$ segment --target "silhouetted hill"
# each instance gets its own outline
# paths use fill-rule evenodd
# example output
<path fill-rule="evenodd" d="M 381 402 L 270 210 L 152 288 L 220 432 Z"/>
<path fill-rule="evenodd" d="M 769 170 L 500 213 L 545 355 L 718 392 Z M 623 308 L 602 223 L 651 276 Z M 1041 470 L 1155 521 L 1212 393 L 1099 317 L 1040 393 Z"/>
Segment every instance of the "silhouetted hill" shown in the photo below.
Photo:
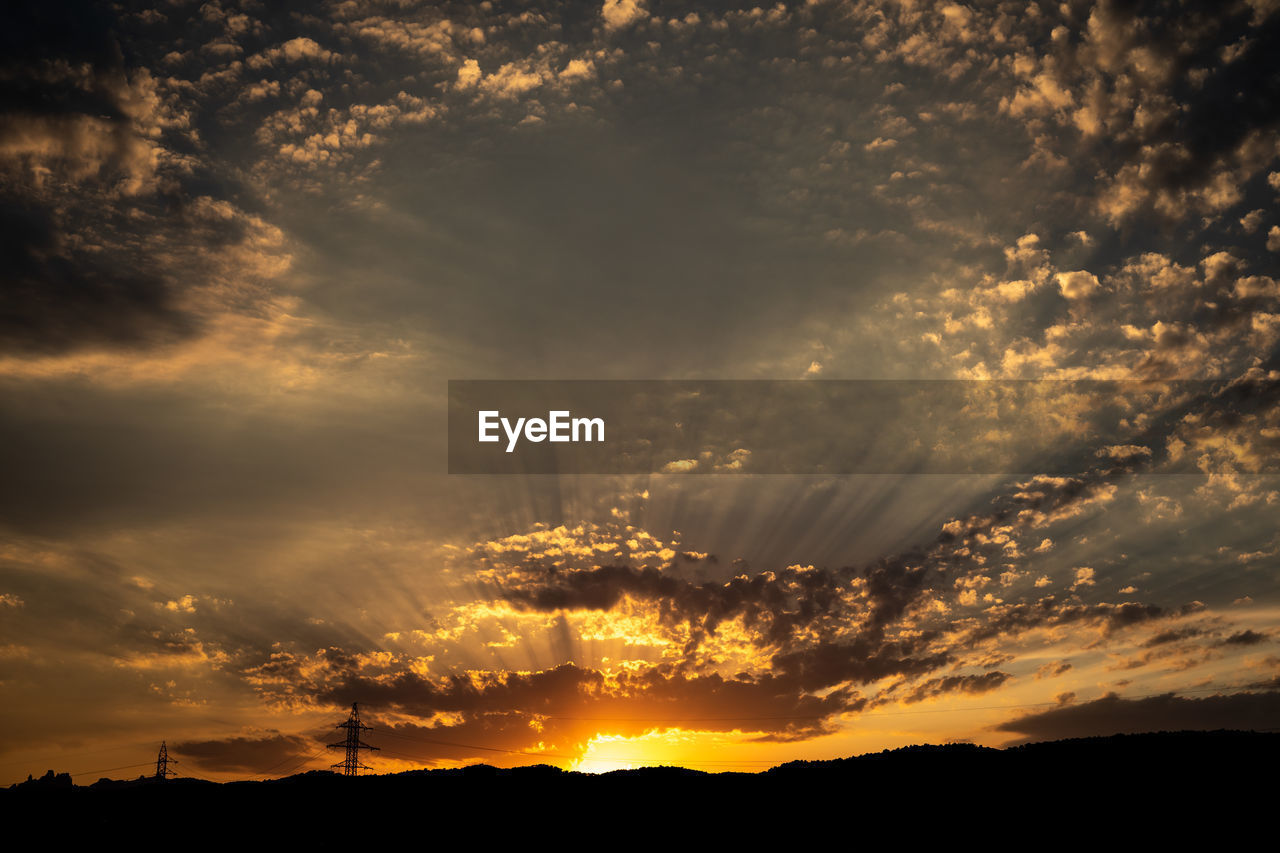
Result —
<path fill-rule="evenodd" d="M 369 821 L 369 827 L 418 821 L 442 822 L 508 838 L 547 831 L 550 820 L 576 832 L 661 834 L 665 820 L 711 822 L 719 833 L 741 838 L 802 830 L 804 822 L 870 821 L 912 832 L 940 833 L 946 821 L 991 821 L 989 829 L 1070 832 L 1099 821 L 1122 821 L 1115 829 L 1186 832 L 1269 814 L 1275 795 L 1274 768 L 1280 755 L 1280 734 L 1222 731 L 1143 734 L 1044 742 L 997 750 L 968 744 L 922 745 L 827 761 L 793 761 L 760 773 L 708 773 L 673 767 L 656 767 L 592 775 L 542 765 L 504 769 L 486 765 L 347 778 L 322 770 L 275 780 L 216 784 L 193 779 L 110 781 L 72 787 L 64 776 L 50 775 L 0 790 L 0 811 L 108 832 L 124 826 L 207 827 L 212 831 L 301 819 Z"/>

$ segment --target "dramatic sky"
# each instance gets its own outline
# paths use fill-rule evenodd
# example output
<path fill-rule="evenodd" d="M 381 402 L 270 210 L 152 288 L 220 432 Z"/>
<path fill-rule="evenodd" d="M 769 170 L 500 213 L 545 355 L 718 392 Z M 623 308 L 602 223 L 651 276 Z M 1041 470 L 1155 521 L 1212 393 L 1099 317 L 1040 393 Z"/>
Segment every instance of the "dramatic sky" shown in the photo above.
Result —
<path fill-rule="evenodd" d="M 1151 729 L 1273 726 L 1280 715 L 1280 213 L 1280 2 L 818 1 L 755 7 L 658 2 L 132 2 L 6 5 L 0 43 L 0 784 L 54 767 L 86 781 L 141 772 L 163 738 L 184 771 L 218 779 L 280 774 L 340 759 L 323 748 L 352 701 L 363 703 L 375 768 L 547 762 L 588 771 L 666 761 L 715 771 L 957 739 L 986 744 Z M 968 410 L 982 410 L 990 380 L 1150 380 L 1122 402 L 1056 393 L 1027 415 L 1058 451 L 1052 467 L 1019 462 L 1018 474 L 785 476 L 753 472 L 748 452 L 688 474 L 517 477 L 448 475 L 445 422 L 448 379 L 972 379 Z M 918 426 L 882 415 L 883 448 Z M 955 434 L 953 448 L 989 437 Z"/>

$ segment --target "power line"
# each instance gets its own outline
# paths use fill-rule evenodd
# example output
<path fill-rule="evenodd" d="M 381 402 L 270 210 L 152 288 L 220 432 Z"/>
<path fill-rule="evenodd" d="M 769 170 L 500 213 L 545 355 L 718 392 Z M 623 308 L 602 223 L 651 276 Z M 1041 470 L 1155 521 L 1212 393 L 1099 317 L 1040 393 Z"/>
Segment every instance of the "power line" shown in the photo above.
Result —
<path fill-rule="evenodd" d="M 353 704 L 351 717 L 334 727 L 347 730 L 347 736 L 342 742 L 326 745 L 306 756 L 288 756 L 266 770 L 249 775 L 259 777 L 289 774 L 329 749 L 342 748 L 346 750 L 344 761 L 331 765 L 347 775 L 356 775 L 360 769 L 372 769 L 359 762 L 359 750 L 380 750 L 359 740 L 360 731 L 376 731 L 387 736 L 431 745 L 544 759 L 557 759 L 585 762 L 643 763 L 652 759 L 635 757 L 574 755 L 554 751 L 536 752 L 409 735 L 393 729 L 367 726 L 361 722 L 357 704 Z M 534 714 L 539 719 L 585 722 L 651 723 L 657 726 L 694 722 L 720 722 L 778 720 L 818 720 L 832 715 L 773 715 L 650 717 L 604 717 Z M 1059 702 L 1044 702 L 978 706 L 961 708 L 936 708 L 852 711 L 857 717 L 892 716 L 1054 707 L 1066 707 Z M 156 767 L 156 779 L 179 775 L 169 767 L 178 761 L 167 756 L 167 744 L 163 741 L 156 761 L 68 774 L 73 778 L 88 775 L 149 766 Z M 1251 685 L 1191 688 L 1117 697 L 1127 701 L 1188 694 L 1209 693 L 1227 694 L 1250 689 Z M 683 762 L 691 766 L 731 766 L 774 765 L 777 761 L 764 759 L 718 760 L 707 759 Z M 65 759 L 65 755 L 58 758 L 27 759 L 6 763 L 0 767 Z M 72 755 L 90 755 L 131 748 L 121 746 L 76 753 Z M 422 762 L 419 757 L 393 751 L 387 753 Z M 213 782 L 193 772 L 192 776 Z"/>
<path fill-rule="evenodd" d="M 159 781 L 164 781 L 170 776 L 177 776 L 176 771 L 170 769 L 169 765 L 178 763 L 176 759 L 171 759 L 168 755 L 166 742 L 163 740 L 157 756 L 155 778 Z"/>
<path fill-rule="evenodd" d="M 490 747 L 431 739 L 406 735 L 392 730 L 379 728 L 375 730 L 382 734 L 407 740 L 446 746 L 529 756 L 534 757 L 573 757 L 559 755 L 552 753 L 541 753 L 509 749 L 497 747 Z"/>
<path fill-rule="evenodd" d="M 376 728 L 381 734 L 408 740 L 435 745 L 540 758 L 557 758 L 578 761 L 630 763 L 641 763 L 650 759 L 628 757 L 606 756 L 587 757 L 553 752 L 533 752 L 406 735 L 392 729 Z M 790 720 L 825 719 L 818 716 L 788 716 L 784 715 L 741 717 L 673 717 L 661 719 L 639 718 L 606 718 L 548 715 L 538 714 L 538 718 L 572 721 L 603 722 L 652 722 L 656 724 L 667 722 L 758 720 L 771 719 Z M 954 713 L 966 711 L 1005 710 L 1051 706 L 1058 707 L 1061 703 L 1051 701 L 1045 702 L 982 706 L 958 709 L 948 708 L 859 712 L 857 716 L 891 716 L 936 713 Z M 1207 687 L 1123 697 L 1130 700 L 1188 693 L 1219 692 L 1246 689 L 1242 687 Z M 777 764 L 774 760 L 695 760 L 686 763 L 694 765 L 738 765 Z M 396 753 L 410 759 L 417 757 L 401 753 Z"/>
<path fill-rule="evenodd" d="M 74 778 L 80 776 L 98 773 L 103 773 L 126 769 L 130 769 L 140 767 L 149 767 L 153 766 L 153 762 L 145 762 L 140 764 L 128 765 L 98 770 L 86 771 L 81 771 L 76 773 L 68 774 Z"/>
<path fill-rule="evenodd" d="M 43 764 L 91 755 L 96 755 L 113 751 L 134 750 L 138 748 L 136 744 L 115 746 L 99 749 L 59 755 L 60 756 L 31 759 L 23 759 L 0 764 L 0 769 L 25 764 Z"/>
<path fill-rule="evenodd" d="M 339 748 L 345 750 L 345 759 L 330 766 L 336 769 L 340 769 L 345 776 L 356 776 L 361 769 L 371 769 L 360 762 L 359 755 L 360 750 L 368 750 L 377 751 L 378 747 L 371 746 L 360 740 L 360 733 L 371 729 L 361 722 L 358 709 L 358 703 L 353 702 L 349 718 L 335 727 L 346 730 L 345 739 L 341 742 L 329 744 L 327 748 Z"/>
<path fill-rule="evenodd" d="M 288 756 L 266 770 L 252 775 L 259 776 L 282 775 L 287 775 L 287 773 L 324 753 L 329 747 L 326 745 L 299 760 L 296 755 Z M 278 774 L 274 774 L 276 770 L 287 763 L 289 766 L 288 771 Z"/>

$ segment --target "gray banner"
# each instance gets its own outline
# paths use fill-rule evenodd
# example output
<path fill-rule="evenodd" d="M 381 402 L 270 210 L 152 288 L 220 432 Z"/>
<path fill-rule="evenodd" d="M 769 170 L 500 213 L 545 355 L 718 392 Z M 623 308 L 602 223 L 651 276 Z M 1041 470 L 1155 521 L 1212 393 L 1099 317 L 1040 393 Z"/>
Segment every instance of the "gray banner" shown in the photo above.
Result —
<path fill-rule="evenodd" d="M 449 382 L 449 472 L 460 474 L 738 474 L 932 474 L 1071 473 L 1113 460 L 1162 460 L 1162 471 L 1196 473 L 1195 460 L 1168 460 L 1164 447 L 1151 445 L 1145 436 L 1154 422 L 1183 417 L 1219 392 L 1223 384 L 1206 381 L 901 381 L 861 380 L 521 381 L 455 380 Z M 1278 470 L 1272 459 L 1266 470 Z"/>

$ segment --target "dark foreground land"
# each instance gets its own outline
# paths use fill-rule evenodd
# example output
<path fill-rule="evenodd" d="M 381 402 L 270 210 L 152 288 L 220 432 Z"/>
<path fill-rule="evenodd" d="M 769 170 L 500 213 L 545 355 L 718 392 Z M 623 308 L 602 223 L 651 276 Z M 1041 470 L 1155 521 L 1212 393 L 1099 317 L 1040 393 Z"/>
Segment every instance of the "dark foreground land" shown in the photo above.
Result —
<path fill-rule="evenodd" d="M 545 765 L 501 770 L 487 765 L 353 778 L 318 771 L 270 781 L 216 784 L 193 779 L 109 781 L 74 787 L 69 777 L 47 777 L 0 790 L 0 813 L 8 827 L 38 827 L 37 837 L 50 842 L 72 835 L 126 840 L 132 833 L 165 830 L 186 839 L 238 838 L 252 848 L 256 837 L 328 839 L 362 837 L 366 846 L 383 846 L 384 834 L 420 833 L 411 846 L 431 847 L 478 838 L 490 843 L 562 839 L 574 846 L 718 846 L 730 840 L 817 848 L 830 831 L 844 838 L 839 846 L 856 846 L 853 839 L 897 835 L 910 850 L 947 844 L 1008 846 L 1018 837 L 1032 850 L 1084 843 L 1109 849 L 1124 840 L 1151 850 L 1155 839 L 1207 839 L 1228 850 L 1275 844 L 1275 818 L 1280 808 L 1280 733 L 1218 731 L 1161 733 L 1045 742 L 1000 750 L 967 745 L 918 746 L 823 762 L 791 762 L 757 774 L 702 772 L 663 767 L 595 775 L 565 772 Z"/>

